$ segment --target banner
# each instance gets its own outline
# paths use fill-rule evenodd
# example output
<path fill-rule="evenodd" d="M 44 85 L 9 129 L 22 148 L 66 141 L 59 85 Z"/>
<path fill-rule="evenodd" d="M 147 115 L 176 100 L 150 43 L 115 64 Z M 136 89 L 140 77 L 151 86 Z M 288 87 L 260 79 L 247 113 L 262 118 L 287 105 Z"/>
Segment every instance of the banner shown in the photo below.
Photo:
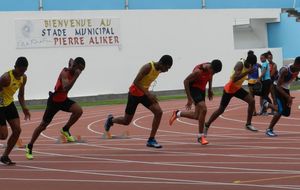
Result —
<path fill-rule="evenodd" d="M 120 18 L 81 18 L 79 19 L 49 19 L 15 20 L 16 44 L 16 48 L 34 48 L 57 47 L 71 47 L 78 46 L 76 47 L 87 46 L 120 46 Z"/>

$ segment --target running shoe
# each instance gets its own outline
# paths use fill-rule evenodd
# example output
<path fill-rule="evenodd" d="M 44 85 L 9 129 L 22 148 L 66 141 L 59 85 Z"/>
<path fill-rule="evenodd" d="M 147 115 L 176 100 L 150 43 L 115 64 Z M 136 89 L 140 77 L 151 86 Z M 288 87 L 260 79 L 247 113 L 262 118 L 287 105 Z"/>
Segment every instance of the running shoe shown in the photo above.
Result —
<path fill-rule="evenodd" d="M 256 132 L 259 130 L 257 129 L 252 125 L 250 124 L 246 124 L 245 127 L 246 129 L 251 131 Z"/>
<path fill-rule="evenodd" d="M 177 118 L 178 118 L 177 115 L 177 114 L 179 110 L 174 110 L 171 117 L 170 116 L 169 123 L 170 127 Z"/>
<path fill-rule="evenodd" d="M 160 144 L 159 145 L 155 139 L 149 139 L 147 142 L 147 147 L 159 148 L 163 148 L 162 147 Z"/>
<path fill-rule="evenodd" d="M 9 157 L 7 156 L 2 156 L 0 159 L 1 162 L 6 165 L 15 165 L 16 163 L 11 161 Z"/>
<path fill-rule="evenodd" d="M 265 134 L 270 137 L 274 137 L 279 136 L 277 134 L 272 131 L 274 130 L 267 128 L 269 129 L 267 129 Z"/>
<path fill-rule="evenodd" d="M 28 143 L 25 147 L 26 155 L 26 157 L 28 160 L 32 160 L 34 158 L 32 152 L 32 148 L 31 150 L 28 146 Z"/>
<path fill-rule="evenodd" d="M 76 141 L 74 137 L 71 135 L 69 131 L 64 131 L 62 128 L 60 131 L 62 135 L 66 138 L 67 142 L 75 142 Z"/>
<path fill-rule="evenodd" d="M 110 113 L 107 117 L 106 122 L 105 120 L 104 128 L 107 133 L 110 129 L 112 125 L 113 127 L 113 121 L 112 123 L 113 115 L 111 114 Z"/>
<path fill-rule="evenodd" d="M 200 136 L 202 137 L 198 137 L 197 141 L 203 145 L 207 145 L 209 143 L 205 138 L 204 136 Z"/>

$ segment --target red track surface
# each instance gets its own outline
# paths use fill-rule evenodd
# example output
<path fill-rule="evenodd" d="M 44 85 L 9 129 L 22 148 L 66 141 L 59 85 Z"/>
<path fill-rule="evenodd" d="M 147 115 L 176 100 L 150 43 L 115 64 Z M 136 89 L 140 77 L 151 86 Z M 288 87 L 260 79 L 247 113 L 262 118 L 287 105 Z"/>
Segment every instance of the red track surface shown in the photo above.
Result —
<path fill-rule="evenodd" d="M 289 118 L 282 118 L 275 128 L 279 136 L 275 138 L 266 137 L 264 133 L 272 116 L 258 116 L 253 118 L 253 125 L 261 131 L 254 133 L 244 129 L 247 105 L 241 101 L 234 98 L 224 114 L 214 122 L 209 131 L 208 139 L 210 144 L 204 147 L 196 142 L 197 128 L 197 121 L 181 118 L 174 123 L 172 127 L 168 126 L 168 121 L 172 110 L 184 107 L 186 100 L 161 102 L 164 113 L 157 139 L 159 143 L 163 145 L 162 149 L 147 148 L 145 144 L 149 134 L 152 120 L 152 114 L 140 105 L 131 125 L 127 127 L 114 125 L 111 130 L 113 135 L 120 136 L 124 130 L 130 130 L 130 137 L 126 139 L 119 138 L 109 139 L 102 139 L 103 124 L 109 112 L 115 115 L 123 115 L 125 105 L 113 106 L 102 106 L 84 109 L 84 113 L 82 117 L 71 130 L 73 135 L 80 135 L 88 142 L 83 144 L 59 144 L 55 142 L 59 135 L 59 130 L 64 124 L 68 118 L 69 114 L 61 112 L 56 116 L 49 127 L 38 140 L 34 146 L 34 153 L 35 159 L 30 161 L 26 160 L 24 149 L 15 149 L 10 157 L 17 162 L 17 166 L 9 167 L 0 165 L 0 190 L 40 189 L 47 190 L 54 189 L 58 190 L 75 189 L 97 190 L 102 189 L 140 189 L 147 190 L 157 189 L 172 190 L 176 189 L 235 190 L 253 189 L 257 190 L 276 189 L 300 189 L 300 137 L 299 111 L 297 108 L 300 103 L 300 98 L 296 98 L 293 105 L 292 114 Z M 21 137 L 24 143 L 28 142 L 34 129 L 39 123 L 43 112 L 33 112 L 31 121 L 22 123 L 22 133 Z M 207 118 L 214 111 L 219 104 L 221 98 L 217 97 L 211 102 L 207 101 L 208 109 Z M 299 97 L 300 93 L 293 93 Z"/>

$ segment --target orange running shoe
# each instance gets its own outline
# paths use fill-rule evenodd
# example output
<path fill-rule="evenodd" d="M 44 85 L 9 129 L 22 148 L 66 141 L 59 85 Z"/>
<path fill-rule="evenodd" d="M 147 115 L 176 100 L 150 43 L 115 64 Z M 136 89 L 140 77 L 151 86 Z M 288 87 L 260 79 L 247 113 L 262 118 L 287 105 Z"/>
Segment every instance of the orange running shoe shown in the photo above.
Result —
<path fill-rule="evenodd" d="M 202 137 L 198 137 L 198 142 L 202 144 L 203 145 L 207 145 L 209 143 L 205 138 L 204 136 L 200 136 Z"/>
<path fill-rule="evenodd" d="M 179 110 L 174 110 L 171 117 L 170 116 L 169 123 L 170 127 L 177 118 L 177 114 Z"/>

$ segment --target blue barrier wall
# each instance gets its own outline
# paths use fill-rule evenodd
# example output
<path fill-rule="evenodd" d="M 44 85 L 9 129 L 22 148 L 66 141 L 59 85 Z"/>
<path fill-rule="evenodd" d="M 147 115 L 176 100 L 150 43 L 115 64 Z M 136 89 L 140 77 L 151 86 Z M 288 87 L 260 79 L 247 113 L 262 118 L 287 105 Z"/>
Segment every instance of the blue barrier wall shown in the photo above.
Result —
<path fill-rule="evenodd" d="M 300 22 L 295 22 L 295 18 L 293 17 L 288 17 L 287 14 L 282 14 L 281 17 L 281 22 L 279 23 L 274 23 L 268 24 L 268 38 L 269 46 L 270 48 L 275 47 L 282 47 L 283 49 L 283 56 L 285 59 L 290 58 L 295 58 L 296 56 L 300 56 L 300 47 L 299 49 L 300 39 L 299 35 L 300 27 Z"/>
<path fill-rule="evenodd" d="M 125 9 L 125 0 L 42 0 L 44 10 L 118 10 Z M 238 8 L 286 8 L 293 7 L 294 0 L 206 0 L 206 8 L 211 9 Z M 129 4 L 129 9 L 200 9 L 202 6 L 202 0 L 128 0 Z M 39 0 L 0 0 L 0 11 L 33 11 L 38 9 Z M 300 0 L 296 0 L 296 7 L 300 7 Z"/>
<path fill-rule="evenodd" d="M 38 0 L 0 0 L 0 11 L 33 11 L 38 10 L 38 4 L 39 4 Z"/>
<path fill-rule="evenodd" d="M 125 5 L 124 0 L 43 0 L 43 4 L 44 10 L 121 10 L 125 9 Z"/>
<path fill-rule="evenodd" d="M 213 9 L 235 8 L 286 8 L 293 7 L 293 4 L 294 0 L 206 0 L 206 8 Z"/>
<path fill-rule="evenodd" d="M 50 10 L 114 10 L 125 9 L 125 0 L 42 0 L 43 4 L 43 8 L 45 11 Z M 39 7 L 39 0 L 0 0 L 0 11 L 37 11 Z"/>
<path fill-rule="evenodd" d="M 202 5 L 201 0 L 129 0 L 129 9 L 200 9 Z"/>

